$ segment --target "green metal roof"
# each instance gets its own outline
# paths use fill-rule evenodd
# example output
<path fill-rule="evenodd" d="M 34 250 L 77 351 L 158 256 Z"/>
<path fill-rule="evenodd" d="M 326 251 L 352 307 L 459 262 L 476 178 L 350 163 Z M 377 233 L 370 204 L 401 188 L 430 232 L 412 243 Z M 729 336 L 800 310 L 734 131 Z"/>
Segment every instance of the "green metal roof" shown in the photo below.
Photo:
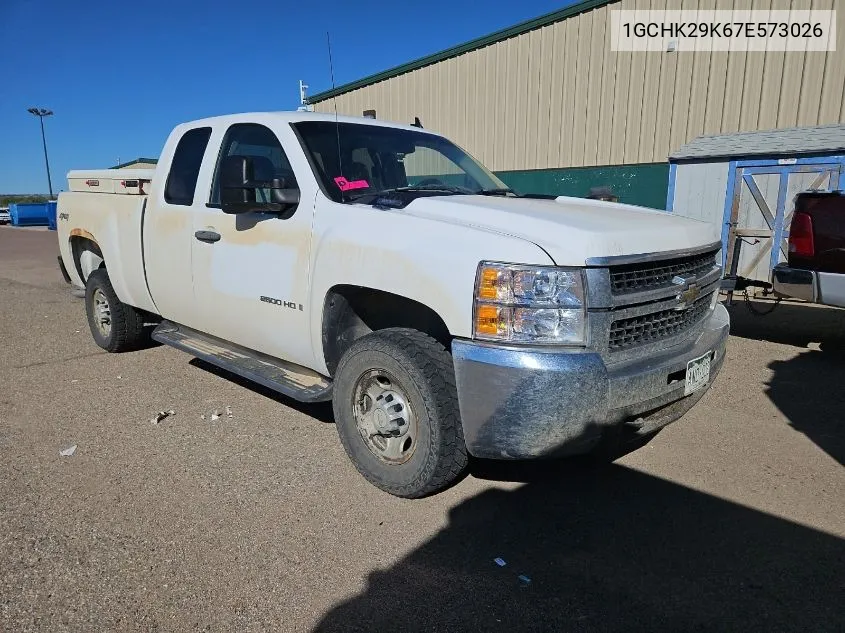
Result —
<path fill-rule="evenodd" d="M 619 0 L 583 0 L 583 1 L 561 9 L 518 24 L 448 49 L 366 77 L 317 94 L 309 98 L 308 102 L 312 104 L 394 77 L 413 71 L 418 69 L 522 34 L 565 19 L 601 6 L 609 4 Z"/>
<path fill-rule="evenodd" d="M 154 165 L 158 163 L 157 159 L 151 158 L 137 158 L 135 159 L 112 167 L 109 169 L 120 169 L 131 165 L 141 163 L 152 164 Z"/>

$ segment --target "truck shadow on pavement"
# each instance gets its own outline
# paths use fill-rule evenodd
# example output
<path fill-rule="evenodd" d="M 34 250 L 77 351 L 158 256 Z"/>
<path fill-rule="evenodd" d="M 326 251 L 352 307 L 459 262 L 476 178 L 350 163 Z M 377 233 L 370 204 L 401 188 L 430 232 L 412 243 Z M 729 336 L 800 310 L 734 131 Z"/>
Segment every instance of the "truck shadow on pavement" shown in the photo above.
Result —
<path fill-rule="evenodd" d="M 768 367 L 773 373 L 766 387 L 766 394 L 788 420 L 790 425 L 804 435 L 841 464 L 845 466 L 845 349 L 822 344 L 820 351 L 807 351 L 787 360 L 771 362 Z"/>
<path fill-rule="evenodd" d="M 818 343 L 827 347 L 845 350 L 845 310 L 831 307 L 814 306 L 783 302 L 772 313 L 765 315 L 755 315 L 747 309 L 742 298 L 736 298 L 733 306 L 728 308 L 731 319 L 731 335 L 754 340 L 762 340 L 805 348 L 811 343 Z M 771 308 L 771 302 L 752 301 L 752 306 L 759 310 L 765 311 Z"/>
<path fill-rule="evenodd" d="M 770 315 L 757 316 L 749 312 L 740 299 L 731 309 L 731 334 L 744 338 L 769 341 L 805 349 L 790 359 L 773 361 L 767 366 L 773 373 L 765 388 L 765 393 L 789 421 L 790 425 L 804 435 L 841 464 L 845 465 L 845 367 L 845 310 L 834 308 L 785 303 L 780 304 Z M 767 309 L 771 304 L 754 302 L 757 309 Z M 810 343 L 818 349 L 806 349 Z"/>
<path fill-rule="evenodd" d="M 369 574 L 365 591 L 331 609 L 315 629 L 322 632 L 345 631 L 761 631 L 784 630 L 835 631 L 845 620 L 845 604 L 842 599 L 845 540 L 618 465 L 587 469 L 565 462 L 520 467 L 529 483 L 511 491 L 489 489 L 451 509 L 447 526 L 392 567 Z"/>

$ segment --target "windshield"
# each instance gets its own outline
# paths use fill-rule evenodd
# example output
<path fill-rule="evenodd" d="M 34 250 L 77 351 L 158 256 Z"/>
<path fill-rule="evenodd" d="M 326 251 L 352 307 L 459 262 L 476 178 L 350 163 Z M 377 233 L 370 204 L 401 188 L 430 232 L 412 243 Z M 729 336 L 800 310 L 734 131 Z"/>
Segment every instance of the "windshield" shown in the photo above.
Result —
<path fill-rule="evenodd" d="M 424 132 L 373 125 L 319 121 L 308 121 L 293 124 L 325 193 L 335 201 L 342 202 L 388 191 L 410 187 L 444 194 L 471 193 L 506 189 L 505 184 L 456 145 L 442 137 Z"/>

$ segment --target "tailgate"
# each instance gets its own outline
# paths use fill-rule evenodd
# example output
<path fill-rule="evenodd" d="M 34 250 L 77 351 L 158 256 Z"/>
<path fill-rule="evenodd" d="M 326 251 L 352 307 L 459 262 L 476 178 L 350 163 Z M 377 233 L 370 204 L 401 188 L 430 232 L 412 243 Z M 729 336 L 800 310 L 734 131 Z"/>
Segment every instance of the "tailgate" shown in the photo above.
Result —
<path fill-rule="evenodd" d="M 845 191 L 821 192 L 801 192 L 796 198 L 793 220 L 793 229 L 796 216 L 802 215 L 811 217 L 812 227 L 813 255 L 798 255 L 790 248 L 789 265 L 793 267 L 833 273 L 845 273 Z"/>

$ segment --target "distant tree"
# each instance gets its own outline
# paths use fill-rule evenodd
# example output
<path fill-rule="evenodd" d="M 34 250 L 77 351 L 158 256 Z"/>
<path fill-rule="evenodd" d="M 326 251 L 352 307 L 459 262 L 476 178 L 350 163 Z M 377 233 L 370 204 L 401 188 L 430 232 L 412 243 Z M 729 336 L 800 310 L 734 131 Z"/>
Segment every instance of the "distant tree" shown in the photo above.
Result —
<path fill-rule="evenodd" d="M 49 201 L 48 195 L 32 194 L 0 194 L 0 207 L 7 207 L 11 204 L 16 203 L 37 203 Z"/>

